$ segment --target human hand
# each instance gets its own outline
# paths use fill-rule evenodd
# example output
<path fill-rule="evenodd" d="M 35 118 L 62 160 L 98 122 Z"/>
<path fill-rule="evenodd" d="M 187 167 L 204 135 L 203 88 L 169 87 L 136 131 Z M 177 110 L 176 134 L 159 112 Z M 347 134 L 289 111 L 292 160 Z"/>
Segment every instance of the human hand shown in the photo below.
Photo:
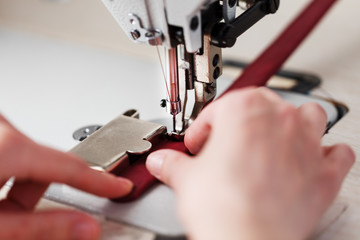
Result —
<path fill-rule="evenodd" d="M 344 178 L 353 164 L 355 157 L 351 149 L 345 145 L 321 147 L 321 138 L 324 133 L 326 124 L 326 114 L 320 106 L 310 103 L 297 109 L 285 102 L 276 94 L 265 88 L 233 91 L 205 109 L 187 131 L 185 137 L 185 145 L 196 156 L 192 157 L 172 150 L 163 150 L 155 152 L 148 157 L 147 167 L 155 176 L 173 188 L 177 197 L 178 211 L 181 219 L 191 239 L 200 240 L 222 239 L 303 240 L 309 235 L 325 211 L 333 201 L 337 194 Z"/>
<path fill-rule="evenodd" d="M 100 238 L 100 229 L 97 222 L 86 214 L 80 212 L 60 210 L 32 212 L 37 203 L 51 182 L 55 182 L 64 183 L 79 189 L 104 197 L 114 198 L 123 196 L 127 194 L 131 191 L 133 185 L 129 180 L 93 170 L 81 159 L 73 155 L 57 151 L 40 145 L 34 142 L 22 134 L 11 125 L 5 118 L 0 115 L 0 189 L 11 177 L 15 177 L 15 181 L 6 198 L 0 201 L 0 239 L 24 240 L 25 239 L 50 239 L 54 240 L 61 239 L 84 239 L 88 240 Z"/>

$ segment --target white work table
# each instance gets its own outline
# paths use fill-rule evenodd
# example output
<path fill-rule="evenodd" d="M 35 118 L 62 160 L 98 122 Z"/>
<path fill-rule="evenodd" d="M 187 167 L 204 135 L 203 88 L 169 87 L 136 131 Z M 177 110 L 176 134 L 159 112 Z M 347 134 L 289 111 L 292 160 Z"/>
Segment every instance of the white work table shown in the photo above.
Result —
<path fill-rule="evenodd" d="M 88 10 L 84 15 L 92 13 L 92 18 L 87 21 L 92 28 L 80 28 L 86 21 L 69 25 L 74 14 L 74 10 L 65 16 L 58 13 L 70 9 L 81 9 L 83 0 L 65 2 L 59 7 L 49 3 L 36 3 L 31 6 L 23 0 L 12 0 L 11 4 L 4 0 L 0 0 L 0 112 L 8 118 L 22 131 L 35 140 L 47 145 L 66 151 L 76 144 L 71 135 L 77 128 L 92 124 L 104 124 L 130 108 L 135 108 L 140 111 L 142 119 L 151 119 L 169 117 L 159 106 L 159 99 L 165 95 L 160 66 L 156 58 L 156 50 L 149 47 L 135 46 L 127 40 L 110 17 L 97 1 L 88 1 Z M 357 17 L 360 2 L 355 0 L 340 1 L 318 28 L 286 64 L 287 68 L 315 73 L 323 78 L 322 90 L 316 92 L 321 95 L 324 90 L 335 99 L 347 105 L 351 111 L 324 137 L 324 144 L 345 143 L 350 144 L 358 156 L 360 152 L 360 58 L 360 29 Z M 347 178 L 332 211 L 325 218 L 317 229 L 314 240 L 360 239 L 360 163 L 357 157 L 357 161 Z M 262 22 L 241 37 L 233 50 L 224 50 L 224 58 L 253 59 L 294 15 L 307 1 L 284 0 L 279 13 Z M 99 217 L 105 232 L 103 239 L 114 239 L 112 234 L 116 231 L 116 239 L 154 239 L 154 234 L 107 221 Z M 27 7 L 34 11 L 54 9 L 54 14 L 59 18 L 64 17 L 64 24 L 57 25 L 56 19 L 49 17 L 49 22 L 42 22 L 41 17 L 33 18 L 27 14 L 14 14 L 23 11 Z M 68 207 L 43 199 L 38 208 L 59 207 Z M 104 23 L 104 28 L 99 22 Z"/>

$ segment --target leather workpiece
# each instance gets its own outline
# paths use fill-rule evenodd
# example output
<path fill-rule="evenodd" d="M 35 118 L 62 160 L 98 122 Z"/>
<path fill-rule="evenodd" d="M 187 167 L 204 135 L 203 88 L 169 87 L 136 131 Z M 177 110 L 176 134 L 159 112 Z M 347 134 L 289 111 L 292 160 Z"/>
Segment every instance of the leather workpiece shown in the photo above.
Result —
<path fill-rule="evenodd" d="M 119 172 L 115 172 L 116 175 L 130 179 L 134 183 L 134 187 L 131 193 L 123 198 L 113 199 L 113 201 L 120 202 L 127 202 L 132 201 L 137 199 L 158 180 L 146 169 L 146 160 L 148 155 L 152 152 L 162 149 L 170 149 L 180 151 L 185 153 L 189 153 L 183 142 L 170 140 L 164 135 L 158 139 L 154 142 L 152 142 L 153 146 L 148 153 L 143 155 L 127 168 L 124 169 Z"/>

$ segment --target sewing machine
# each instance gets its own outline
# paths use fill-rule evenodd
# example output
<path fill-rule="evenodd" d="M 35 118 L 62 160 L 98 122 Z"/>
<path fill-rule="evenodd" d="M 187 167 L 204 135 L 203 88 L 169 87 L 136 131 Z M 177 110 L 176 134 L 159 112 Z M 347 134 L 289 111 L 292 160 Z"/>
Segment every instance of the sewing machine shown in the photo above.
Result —
<path fill-rule="evenodd" d="M 154 0 L 141 1 L 123 0 L 102 0 L 105 5 L 130 39 L 137 43 L 143 43 L 158 47 L 162 46 L 164 50 L 163 67 L 164 79 L 167 90 L 167 99 L 162 99 L 161 106 L 166 108 L 173 120 L 172 129 L 169 129 L 173 135 L 182 135 L 187 127 L 197 116 L 202 109 L 215 98 L 217 85 L 216 80 L 222 75 L 222 59 L 221 48 L 232 47 L 235 43 L 237 38 L 255 23 L 268 14 L 275 13 L 279 6 L 279 0 L 190 0 L 182 1 L 166 0 L 162 1 Z M 191 106 L 186 106 L 189 92 L 194 93 L 195 103 Z M 242 8 L 242 14 L 237 15 Z"/>
<path fill-rule="evenodd" d="M 197 116 L 204 107 L 214 99 L 220 87 L 223 92 L 230 83 L 225 81 L 221 84 L 217 84 L 217 80 L 221 75 L 223 66 L 221 48 L 233 46 L 239 36 L 264 16 L 277 10 L 279 1 L 254 0 L 240 1 L 225 0 L 221 1 L 189 0 L 180 1 L 168 0 L 160 1 L 102 0 L 123 29 L 134 42 L 148 44 L 156 47 L 163 66 L 163 72 L 167 95 L 166 99 L 161 100 L 161 106 L 166 108 L 170 115 L 170 127 L 166 128 L 163 122 L 152 123 L 135 119 L 139 116 L 136 111 L 129 111 L 104 126 L 85 127 L 78 132 L 77 139 L 83 141 L 75 147 L 71 151 L 87 160 L 92 167 L 100 170 L 121 174 L 124 168 L 131 169 L 143 155 L 149 152 L 155 142 L 165 135 L 177 140 L 181 139 L 186 129 Z M 54 184 L 47 192 L 46 196 L 51 199 L 77 206 L 86 210 L 104 215 L 109 219 L 123 222 L 153 231 L 164 236 L 181 236 L 185 234 L 175 212 L 175 199 L 171 190 L 162 184 L 155 184 L 135 200 L 124 203 L 118 203 L 78 191 L 67 186 Z M 298 106 L 306 102 L 316 101 L 325 108 L 331 125 L 338 119 L 338 113 L 335 106 L 323 100 L 310 98 L 302 95 L 277 91 L 283 98 Z M 160 51 L 159 47 L 165 48 L 163 57 Z M 238 9 L 244 9 L 239 16 Z M 188 100 L 193 93 L 192 101 Z"/>

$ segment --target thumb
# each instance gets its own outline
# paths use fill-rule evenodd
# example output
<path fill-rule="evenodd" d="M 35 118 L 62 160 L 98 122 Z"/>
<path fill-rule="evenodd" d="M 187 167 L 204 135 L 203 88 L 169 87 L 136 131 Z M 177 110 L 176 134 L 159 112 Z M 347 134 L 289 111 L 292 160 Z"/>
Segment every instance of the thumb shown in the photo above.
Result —
<path fill-rule="evenodd" d="M 150 154 L 147 159 L 146 164 L 147 168 L 150 172 L 150 173 L 163 182 L 173 188 L 177 188 L 178 185 L 181 181 L 183 175 L 187 172 L 189 160 L 192 158 L 181 152 L 176 151 L 172 150 L 160 150 Z"/>
<path fill-rule="evenodd" d="M 50 239 L 55 240 L 66 239 L 89 240 L 94 240 L 100 238 L 100 228 L 97 222 L 86 214 L 78 212 L 54 210 L 55 211 L 51 211 L 32 213 L 27 212 L 23 213 L 18 212 L 16 213 L 2 213 L 0 216 L 0 224 L 1 228 L 0 235 L 0 239 L 25 240 L 35 240 Z"/>

